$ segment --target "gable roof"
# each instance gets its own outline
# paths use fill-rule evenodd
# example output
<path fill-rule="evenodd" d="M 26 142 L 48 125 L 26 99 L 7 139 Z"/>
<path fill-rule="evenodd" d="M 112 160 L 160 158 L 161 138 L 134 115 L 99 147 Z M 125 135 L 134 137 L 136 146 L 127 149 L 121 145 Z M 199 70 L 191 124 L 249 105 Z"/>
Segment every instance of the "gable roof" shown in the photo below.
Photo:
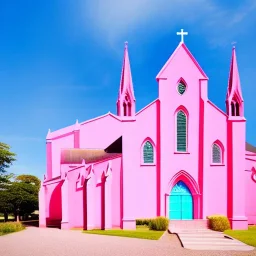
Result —
<path fill-rule="evenodd" d="M 183 48 L 186 52 L 195 65 L 198 69 L 201 74 L 203 79 L 208 79 L 207 75 L 206 75 L 201 67 L 192 54 L 189 50 L 184 43 L 180 42 L 179 44 L 171 56 L 167 61 L 156 77 L 157 81 L 162 78 L 163 80 L 163 77 L 162 76 L 166 68 L 169 64 L 180 49 Z"/>
<path fill-rule="evenodd" d="M 101 161 L 105 161 L 113 158 L 121 156 L 123 154 L 117 153 L 108 153 L 103 150 L 105 149 L 63 149 L 61 152 L 61 164 L 82 164 L 83 160 L 87 163 L 92 163 Z"/>
<path fill-rule="evenodd" d="M 246 151 L 250 151 L 251 152 L 256 153 L 256 147 L 246 142 Z"/>

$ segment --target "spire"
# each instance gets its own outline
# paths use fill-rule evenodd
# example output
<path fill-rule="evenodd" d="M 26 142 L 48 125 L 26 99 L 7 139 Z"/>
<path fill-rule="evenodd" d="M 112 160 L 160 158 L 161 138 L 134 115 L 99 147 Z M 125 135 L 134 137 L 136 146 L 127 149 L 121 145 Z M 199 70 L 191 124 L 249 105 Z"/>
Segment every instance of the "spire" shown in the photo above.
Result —
<path fill-rule="evenodd" d="M 233 46 L 232 53 L 232 54 L 229 77 L 227 93 L 226 97 L 227 111 L 228 115 L 237 116 L 243 116 L 243 100 L 240 82 L 240 80 L 237 62 L 236 51 L 235 46 Z"/>
<path fill-rule="evenodd" d="M 126 40 L 125 44 L 124 53 L 123 65 L 122 68 L 120 84 L 119 93 L 119 97 L 127 90 L 129 90 L 134 100 L 135 100 L 133 86 L 131 71 L 129 58 L 128 51 L 128 43 Z"/>
<path fill-rule="evenodd" d="M 133 85 L 131 71 L 129 58 L 128 51 L 128 42 L 125 42 L 124 53 L 123 63 L 121 75 L 120 84 L 117 103 L 117 115 L 120 116 L 134 116 L 135 114 L 135 99 Z"/>

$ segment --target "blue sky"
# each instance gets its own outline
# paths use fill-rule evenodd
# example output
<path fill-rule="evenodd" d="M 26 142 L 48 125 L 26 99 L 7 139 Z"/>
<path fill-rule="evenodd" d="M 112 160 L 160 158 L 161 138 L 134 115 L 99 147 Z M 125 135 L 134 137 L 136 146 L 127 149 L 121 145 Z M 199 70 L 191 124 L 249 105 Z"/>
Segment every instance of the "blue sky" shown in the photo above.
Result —
<path fill-rule="evenodd" d="M 116 101 L 119 85 L 124 44 L 127 39 L 129 43 L 129 52 L 138 111 L 156 98 L 158 87 L 155 77 L 177 46 L 181 39 L 175 33 L 183 28 L 190 33 L 185 38 L 186 44 L 209 78 L 209 97 L 216 105 L 225 111 L 225 99 L 232 46 L 231 42 L 236 42 L 237 55 L 243 94 L 245 103 L 245 115 L 247 119 L 247 141 L 256 145 L 255 129 L 256 125 L 255 107 L 256 79 L 256 50 L 255 46 L 256 34 L 256 0 L 232 1 L 192 0 L 131 0 L 127 1 L 113 0 L 74 1 L 68 0 L 34 1 L 1 0 L 0 5 L 0 88 L 1 120 L 0 141 L 10 144 L 18 156 L 17 161 L 9 170 L 16 173 L 30 173 L 42 177 L 45 170 L 45 139 L 48 129 L 55 130 L 75 123 L 76 119 L 83 121 L 107 113 L 116 111 Z"/>

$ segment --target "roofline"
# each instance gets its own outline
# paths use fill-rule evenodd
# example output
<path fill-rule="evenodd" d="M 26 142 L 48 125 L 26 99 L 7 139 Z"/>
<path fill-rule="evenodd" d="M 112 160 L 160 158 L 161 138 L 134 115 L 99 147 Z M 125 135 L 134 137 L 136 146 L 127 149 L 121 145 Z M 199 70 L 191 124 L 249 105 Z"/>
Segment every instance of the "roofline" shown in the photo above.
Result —
<path fill-rule="evenodd" d="M 185 48 L 184 49 L 187 53 L 196 66 L 202 75 L 204 77 L 200 79 L 210 80 L 209 79 L 201 67 L 192 54 L 187 47 L 183 42 L 180 42 L 179 44 L 171 56 L 167 61 L 163 67 L 158 74 L 157 73 L 156 80 L 159 81 L 161 79 L 165 79 L 160 77 L 166 68 L 174 57 L 178 51 L 179 48 L 181 47 Z"/>
<path fill-rule="evenodd" d="M 138 115 L 146 109 L 150 107 L 152 105 L 158 101 L 159 101 L 159 98 L 156 99 L 144 107 L 135 114 L 136 117 Z"/>

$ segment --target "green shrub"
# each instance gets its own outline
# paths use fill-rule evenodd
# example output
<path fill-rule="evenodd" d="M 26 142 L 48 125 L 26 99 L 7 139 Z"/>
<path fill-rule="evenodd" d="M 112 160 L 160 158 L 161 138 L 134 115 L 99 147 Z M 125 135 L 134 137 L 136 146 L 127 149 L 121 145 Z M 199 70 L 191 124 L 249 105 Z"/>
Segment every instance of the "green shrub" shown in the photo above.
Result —
<path fill-rule="evenodd" d="M 0 233 L 5 234 L 19 231 L 24 229 L 25 227 L 21 224 L 23 223 L 11 222 L 7 222 L 3 223 L 0 223 Z"/>
<path fill-rule="evenodd" d="M 150 223 L 152 219 L 148 219 L 150 218 L 146 219 L 137 219 L 136 221 L 136 225 L 144 225 L 149 226 L 149 222 Z"/>
<path fill-rule="evenodd" d="M 214 215 L 206 217 L 209 219 L 209 225 L 212 230 L 217 231 L 223 232 L 224 231 L 230 229 L 230 225 L 229 221 L 227 217 L 222 215 Z"/>
<path fill-rule="evenodd" d="M 154 219 L 151 219 L 150 223 L 149 221 L 149 229 L 151 230 L 164 231 L 168 229 L 169 221 L 169 219 L 164 217 L 158 217 Z"/>

